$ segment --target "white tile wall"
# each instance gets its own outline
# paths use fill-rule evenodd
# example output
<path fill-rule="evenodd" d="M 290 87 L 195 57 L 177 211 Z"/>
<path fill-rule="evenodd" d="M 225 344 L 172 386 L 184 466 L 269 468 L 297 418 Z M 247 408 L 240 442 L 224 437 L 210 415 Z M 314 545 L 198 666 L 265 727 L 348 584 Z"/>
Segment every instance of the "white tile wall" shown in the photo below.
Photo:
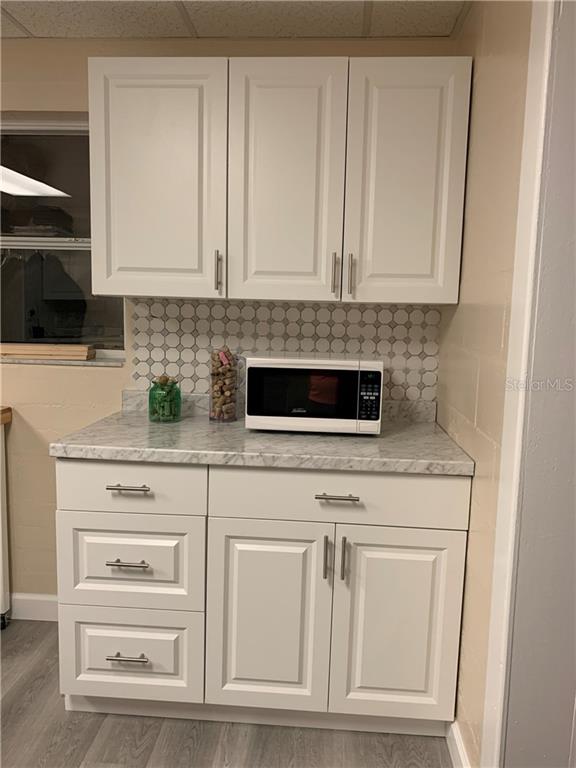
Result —
<path fill-rule="evenodd" d="M 359 305 L 241 301 L 174 300 L 168 299 L 134 299 L 133 304 L 133 376 L 137 389 L 147 389 L 150 379 L 164 372 L 180 381 L 183 392 L 207 393 L 210 349 L 226 344 L 235 352 L 274 351 L 348 353 L 380 357 L 385 363 L 383 399 L 435 401 L 438 363 L 438 333 L 441 316 L 438 308 L 429 306 Z"/>

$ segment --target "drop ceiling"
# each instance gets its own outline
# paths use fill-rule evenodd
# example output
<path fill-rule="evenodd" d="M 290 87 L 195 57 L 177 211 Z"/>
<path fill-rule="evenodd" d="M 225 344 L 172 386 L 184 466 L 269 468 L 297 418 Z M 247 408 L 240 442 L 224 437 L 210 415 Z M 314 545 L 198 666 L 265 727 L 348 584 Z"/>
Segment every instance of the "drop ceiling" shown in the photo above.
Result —
<path fill-rule="evenodd" d="M 2 0 L 2 38 L 190 38 L 249 38 L 253 37 L 300 38 L 319 38 L 448 37 L 458 27 L 469 4 L 455 0 L 134 0 Z"/>

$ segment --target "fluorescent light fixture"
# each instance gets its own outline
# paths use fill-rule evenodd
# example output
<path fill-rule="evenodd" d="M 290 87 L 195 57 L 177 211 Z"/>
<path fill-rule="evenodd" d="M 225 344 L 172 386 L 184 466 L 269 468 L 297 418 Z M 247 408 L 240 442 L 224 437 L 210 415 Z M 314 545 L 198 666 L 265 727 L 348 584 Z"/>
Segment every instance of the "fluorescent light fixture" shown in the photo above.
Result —
<path fill-rule="evenodd" d="M 41 182 L 0 165 L 0 191 L 15 196 L 31 196 L 54 197 L 71 197 L 68 194 Z"/>

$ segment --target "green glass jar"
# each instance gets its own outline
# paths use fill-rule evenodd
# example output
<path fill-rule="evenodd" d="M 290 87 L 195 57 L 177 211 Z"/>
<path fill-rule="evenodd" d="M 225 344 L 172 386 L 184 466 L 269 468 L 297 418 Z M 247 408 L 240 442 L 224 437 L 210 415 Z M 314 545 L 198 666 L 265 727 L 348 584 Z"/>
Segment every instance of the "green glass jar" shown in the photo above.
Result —
<path fill-rule="evenodd" d="M 181 416 L 181 394 L 180 389 L 176 380 L 164 375 L 155 379 L 150 388 L 148 402 L 149 418 L 151 422 L 158 422 L 169 423 L 178 421 Z"/>

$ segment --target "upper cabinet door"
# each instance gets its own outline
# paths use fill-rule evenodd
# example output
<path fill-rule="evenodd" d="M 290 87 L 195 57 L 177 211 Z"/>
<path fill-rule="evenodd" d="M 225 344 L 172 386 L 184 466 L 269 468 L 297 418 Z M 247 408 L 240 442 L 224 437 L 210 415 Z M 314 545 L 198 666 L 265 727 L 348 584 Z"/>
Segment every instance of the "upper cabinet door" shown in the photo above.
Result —
<path fill-rule="evenodd" d="M 351 59 L 348 122 L 344 273 L 342 296 L 344 301 L 415 302 L 456 303 L 458 296 L 468 122 L 471 62 L 470 58 L 373 58 Z"/>
<path fill-rule="evenodd" d="M 149 296 L 214 297 L 225 295 L 225 277 L 223 270 L 226 242 L 227 60 L 216 58 L 103 58 L 89 61 L 93 292 L 97 294 Z"/>
<path fill-rule="evenodd" d="M 348 60 L 344 58 L 243 58 L 230 60 L 229 177 L 229 297 L 287 300 L 332 300 L 340 296 Z"/>
<path fill-rule="evenodd" d="M 466 538 L 465 531 L 412 529 L 355 525 L 336 525 L 336 570 L 332 632 L 330 690 L 330 711 L 339 713 L 437 720 L 452 720 L 454 711 Z"/>

